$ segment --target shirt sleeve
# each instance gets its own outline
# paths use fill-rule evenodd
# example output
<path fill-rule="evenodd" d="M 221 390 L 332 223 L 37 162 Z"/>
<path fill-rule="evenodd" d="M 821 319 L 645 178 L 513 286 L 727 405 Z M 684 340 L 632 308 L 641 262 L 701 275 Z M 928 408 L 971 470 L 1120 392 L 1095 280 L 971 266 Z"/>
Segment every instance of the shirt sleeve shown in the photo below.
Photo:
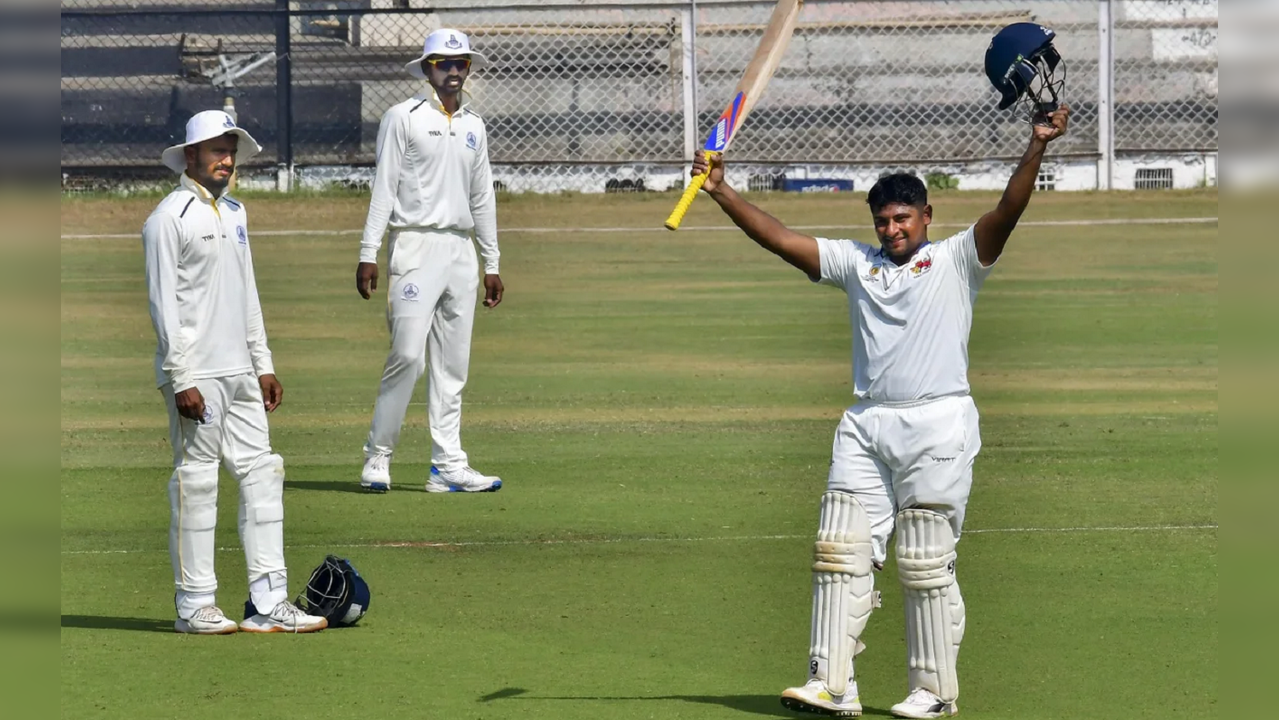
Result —
<path fill-rule="evenodd" d="M 407 141 L 407 115 L 389 110 L 383 117 L 378 131 L 376 166 L 369 209 L 362 238 L 359 258 L 360 262 L 376 263 L 379 250 L 390 219 L 398 189 Z"/>
<path fill-rule="evenodd" d="M 259 297 L 256 286 L 256 281 L 250 246 L 246 244 L 244 255 L 244 269 L 246 301 L 246 341 L 255 373 L 258 377 L 275 374 L 271 353 L 269 349 Z"/>
<path fill-rule="evenodd" d="M 497 236 L 496 203 L 491 168 L 487 146 L 487 133 L 484 133 L 483 139 L 475 155 L 474 166 L 471 175 L 471 185 L 469 198 L 476 239 L 480 247 L 480 253 L 484 261 L 484 274 L 498 274 L 500 255 Z"/>
<path fill-rule="evenodd" d="M 819 250 L 821 269 L 821 277 L 817 282 L 847 290 L 848 279 L 855 275 L 854 252 L 855 244 L 847 240 L 833 240 L 825 238 L 817 238 Z"/>
<path fill-rule="evenodd" d="M 148 218 L 142 230 L 149 311 L 153 327 L 157 337 L 162 371 L 177 394 L 196 385 L 187 354 L 188 349 L 181 327 L 181 319 L 177 294 L 178 272 L 182 233 L 179 219 L 168 213 L 157 213 Z"/>
<path fill-rule="evenodd" d="M 960 275 L 966 282 L 969 288 L 974 291 L 980 288 L 993 269 L 994 263 L 989 266 L 983 266 L 977 254 L 975 234 L 975 224 L 948 239 L 946 243 L 950 248 L 950 253 Z"/>

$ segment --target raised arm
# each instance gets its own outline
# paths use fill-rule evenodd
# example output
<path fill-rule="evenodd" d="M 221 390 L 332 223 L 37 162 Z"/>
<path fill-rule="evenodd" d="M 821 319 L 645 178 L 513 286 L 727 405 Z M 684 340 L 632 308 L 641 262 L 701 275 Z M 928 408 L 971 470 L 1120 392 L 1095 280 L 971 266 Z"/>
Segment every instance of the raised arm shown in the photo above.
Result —
<path fill-rule="evenodd" d="M 1048 143 L 1065 134 L 1067 130 L 1070 112 L 1069 106 L 1062 105 L 1059 109 L 1049 114 L 1052 125 L 1034 125 L 1029 146 L 1012 176 L 997 207 L 982 217 L 975 226 L 975 236 L 978 258 L 985 267 L 993 264 L 999 257 L 1025 209 L 1036 186 L 1039 172 Z"/>
<path fill-rule="evenodd" d="M 711 161 L 711 173 L 702 188 L 714 199 L 733 222 L 758 244 L 802 271 L 815 281 L 821 278 L 821 264 L 818 244 L 815 238 L 792 231 L 775 218 L 742 198 L 723 179 L 724 174 L 722 157 L 715 153 Z M 694 159 L 692 173 L 697 176 L 707 169 L 707 157 L 699 150 Z"/>

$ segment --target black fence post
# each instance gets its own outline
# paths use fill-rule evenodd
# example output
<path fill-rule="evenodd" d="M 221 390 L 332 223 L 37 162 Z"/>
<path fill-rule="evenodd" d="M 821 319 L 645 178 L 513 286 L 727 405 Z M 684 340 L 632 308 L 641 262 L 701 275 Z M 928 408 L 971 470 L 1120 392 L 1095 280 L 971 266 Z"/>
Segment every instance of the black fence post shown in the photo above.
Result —
<path fill-rule="evenodd" d="M 289 0 L 276 0 L 276 64 L 277 74 L 276 81 L 278 162 L 280 166 L 278 172 L 285 180 L 277 179 L 277 188 L 281 190 L 291 190 L 293 183 L 292 106 L 291 60 L 291 27 L 289 7 Z"/>

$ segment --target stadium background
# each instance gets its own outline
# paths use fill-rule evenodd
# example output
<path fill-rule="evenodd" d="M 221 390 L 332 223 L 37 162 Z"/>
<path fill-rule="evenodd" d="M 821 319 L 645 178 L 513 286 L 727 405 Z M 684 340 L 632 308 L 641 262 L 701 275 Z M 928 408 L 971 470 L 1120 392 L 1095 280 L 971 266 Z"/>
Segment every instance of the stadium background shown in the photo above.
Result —
<path fill-rule="evenodd" d="M 157 159 L 193 112 L 233 101 L 240 121 L 266 148 L 242 171 L 242 182 L 251 187 L 291 188 L 365 184 L 369 178 L 379 116 L 419 88 L 401 69 L 431 29 L 452 26 L 467 32 L 492 63 L 467 83 L 490 128 L 495 175 L 502 188 L 515 192 L 666 190 L 682 185 L 686 165 L 730 94 L 758 41 L 773 3 L 750 0 L 655 1 L 367 0 L 338 1 L 148 0 L 63 0 L 61 45 L 62 169 L 64 193 L 169 182 Z M 1032 20 L 1055 28 L 1068 65 L 1068 96 L 1076 111 L 1072 135 L 1056 145 L 1043 175 L 1043 189 L 1108 189 L 1215 186 L 1217 173 L 1218 2 L 1213 0 L 916 0 L 863 2 L 807 0 L 787 55 L 733 151 L 735 180 L 760 190 L 778 187 L 782 178 L 850 178 L 859 190 L 887 169 L 907 168 L 930 177 L 933 186 L 997 190 L 1024 144 L 1024 130 L 994 106 L 996 98 L 980 70 L 988 38 L 1004 23 Z M 235 67 L 230 88 L 212 82 L 222 61 Z"/>

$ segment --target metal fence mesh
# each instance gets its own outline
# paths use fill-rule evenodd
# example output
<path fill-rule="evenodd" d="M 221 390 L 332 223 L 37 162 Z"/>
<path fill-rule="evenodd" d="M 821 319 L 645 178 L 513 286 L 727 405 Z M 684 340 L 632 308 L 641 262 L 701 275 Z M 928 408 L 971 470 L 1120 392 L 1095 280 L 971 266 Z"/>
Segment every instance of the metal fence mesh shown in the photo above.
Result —
<path fill-rule="evenodd" d="M 1122 151 L 1152 151 L 1217 150 L 1218 0 L 1126 0 L 1115 5 L 1115 147 Z"/>
<path fill-rule="evenodd" d="M 774 2 L 702 1 L 693 19 L 689 2 L 568 2 L 514 5 L 510 1 L 324 0 L 253 2 L 221 0 L 64 0 L 62 18 L 62 166 L 152 172 L 161 149 L 178 137 L 188 116 L 232 98 L 241 123 L 266 147 L 258 165 L 355 166 L 372 164 L 378 121 L 386 109 L 422 88 L 402 67 L 419 52 L 424 35 L 439 27 L 458 27 L 491 62 L 467 82 L 475 105 L 489 124 L 492 160 L 506 168 L 510 183 L 536 185 L 557 166 L 565 177 L 597 174 L 599 165 L 681 165 L 694 139 L 700 146 L 755 49 Z M 1067 95 L 1076 112 L 1071 136 L 1052 147 L 1058 155 L 1096 155 L 1099 147 L 1099 17 L 1097 0 L 901 0 L 885 2 L 807 0 L 785 58 L 732 150 L 736 161 L 760 164 L 811 163 L 901 165 L 1015 157 L 1023 150 L 1027 130 L 995 107 L 996 96 L 981 71 L 989 37 L 1006 23 L 1029 20 L 1053 26 L 1068 67 Z M 1118 150 L 1216 150 L 1217 0 L 1114 0 L 1115 145 Z M 226 91 L 211 82 L 223 61 L 250 66 Z M 695 28 L 696 83 L 684 58 Z M 696 93 L 696 116 L 688 119 L 687 99 Z"/>

